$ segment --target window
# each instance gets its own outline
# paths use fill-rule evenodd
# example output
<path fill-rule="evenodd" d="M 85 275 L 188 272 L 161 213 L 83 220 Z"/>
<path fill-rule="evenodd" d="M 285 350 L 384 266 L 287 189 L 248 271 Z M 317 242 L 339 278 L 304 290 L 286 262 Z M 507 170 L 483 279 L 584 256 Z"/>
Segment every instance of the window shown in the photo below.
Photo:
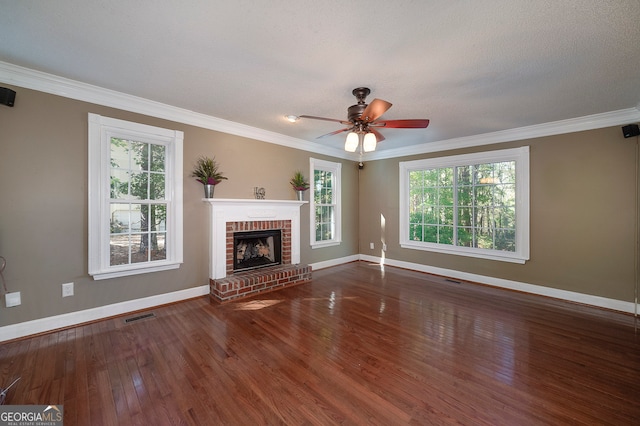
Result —
<path fill-rule="evenodd" d="M 95 280 L 178 268 L 182 261 L 182 132 L 165 129 L 89 114 L 89 273 Z"/>
<path fill-rule="evenodd" d="M 313 181 L 311 185 L 311 209 L 311 232 L 310 239 L 312 248 L 317 248 L 340 244 L 341 240 L 341 222 L 340 199 L 341 173 L 341 164 L 310 158 L 310 170 L 313 177 Z"/>
<path fill-rule="evenodd" d="M 400 243 L 402 247 L 513 262 L 524 263 L 529 257 L 529 147 L 405 162 L 400 162 Z"/>

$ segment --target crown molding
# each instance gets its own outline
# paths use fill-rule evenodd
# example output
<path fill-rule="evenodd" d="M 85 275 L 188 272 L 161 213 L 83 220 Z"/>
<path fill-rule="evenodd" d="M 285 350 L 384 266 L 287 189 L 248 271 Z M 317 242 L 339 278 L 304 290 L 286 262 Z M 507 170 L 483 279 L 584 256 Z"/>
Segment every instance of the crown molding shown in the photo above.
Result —
<path fill-rule="evenodd" d="M 640 121 L 640 102 L 635 108 L 631 108 L 587 116 L 495 132 L 432 142 L 401 148 L 376 151 L 361 155 L 347 152 L 308 141 L 257 128 L 134 96 L 0 61 L 0 81 L 9 84 L 73 99 L 186 124 L 310 152 L 353 161 L 368 161 L 409 156 L 442 151 L 556 135 L 626 124 Z"/>
<path fill-rule="evenodd" d="M 421 154 L 478 146 L 529 139 L 576 132 L 627 124 L 640 121 L 640 103 L 637 107 L 552 122 L 512 129 L 470 136 L 426 143 L 403 148 L 384 150 L 367 154 L 362 160 L 376 160 L 402 157 Z"/>
<path fill-rule="evenodd" d="M 0 61 L 0 81 L 17 86 L 82 101 L 186 124 L 279 145 L 334 157 L 350 159 L 350 155 L 342 150 L 314 144 L 308 141 L 257 128 L 157 102 L 150 100 L 61 77 L 35 70 Z"/>

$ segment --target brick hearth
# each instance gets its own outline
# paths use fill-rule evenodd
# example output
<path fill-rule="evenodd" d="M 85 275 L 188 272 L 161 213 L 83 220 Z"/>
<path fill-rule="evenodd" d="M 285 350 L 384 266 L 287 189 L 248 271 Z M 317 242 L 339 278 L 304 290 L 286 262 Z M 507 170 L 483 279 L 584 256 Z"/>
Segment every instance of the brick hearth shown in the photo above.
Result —
<path fill-rule="evenodd" d="M 238 273 L 219 279 L 210 279 L 210 294 L 212 299 L 222 303 L 243 298 L 260 293 L 289 287 L 310 281 L 312 276 L 312 271 L 310 266 L 306 265 L 289 265 L 281 265 Z"/>
<path fill-rule="evenodd" d="M 227 277 L 217 279 L 210 279 L 211 297 L 220 303 L 247 297 L 259 293 L 279 289 L 311 281 L 311 267 L 304 265 L 291 265 L 291 220 L 257 220 L 255 221 L 243 221 L 227 222 L 225 227 L 226 247 L 226 265 Z M 243 231 L 270 230 L 279 228 L 282 232 L 282 264 L 278 265 L 240 272 L 233 272 L 233 236 L 235 232 Z"/>
<path fill-rule="evenodd" d="M 310 281 L 312 277 L 311 266 L 300 264 L 300 207 L 309 202 L 297 200 L 279 200 L 219 199 L 202 199 L 210 205 L 210 299 L 219 302 L 227 302 L 269 291 L 285 288 Z M 270 230 L 277 229 L 282 230 L 281 239 L 282 253 L 281 264 L 238 272 L 233 271 L 233 232 Z"/>

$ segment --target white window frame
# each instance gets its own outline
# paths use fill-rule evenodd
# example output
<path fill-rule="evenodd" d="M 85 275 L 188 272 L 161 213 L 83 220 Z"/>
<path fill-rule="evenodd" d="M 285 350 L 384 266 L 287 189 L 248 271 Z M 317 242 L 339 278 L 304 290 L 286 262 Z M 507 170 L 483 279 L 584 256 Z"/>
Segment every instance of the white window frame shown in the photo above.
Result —
<path fill-rule="evenodd" d="M 313 249 L 325 247 L 334 246 L 341 244 L 341 163 L 332 162 L 318 159 L 310 158 L 310 174 L 311 178 L 310 199 L 310 244 Z M 315 170 L 321 170 L 332 173 L 333 178 L 332 191 L 333 196 L 332 205 L 334 208 L 334 229 L 333 238 L 330 240 L 316 241 L 316 220 L 315 212 L 316 208 L 315 197 L 316 188 L 315 187 Z"/>
<path fill-rule="evenodd" d="M 400 204 L 399 209 L 400 217 L 399 224 L 400 246 L 404 248 L 429 251 L 524 264 L 529 258 L 530 203 L 529 150 L 528 145 L 517 148 L 419 160 L 399 162 L 400 182 Z M 409 240 L 409 172 L 414 171 L 438 168 L 502 162 L 515 160 L 516 166 L 516 250 L 512 252 L 497 250 L 466 247 Z"/>
<path fill-rule="evenodd" d="M 88 272 L 96 280 L 120 277 L 180 268 L 183 258 L 183 132 L 100 116 L 89 112 L 88 120 Z M 166 179 L 165 200 L 167 204 L 166 241 L 166 259 L 156 261 L 114 266 L 110 266 L 110 142 L 112 137 L 136 140 L 166 146 Z"/>

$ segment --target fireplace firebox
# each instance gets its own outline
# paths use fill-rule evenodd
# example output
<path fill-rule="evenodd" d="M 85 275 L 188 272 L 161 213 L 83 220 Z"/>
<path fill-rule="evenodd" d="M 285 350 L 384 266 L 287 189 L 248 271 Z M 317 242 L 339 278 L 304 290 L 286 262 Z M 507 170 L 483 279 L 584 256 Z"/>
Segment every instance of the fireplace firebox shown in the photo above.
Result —
<path fill-rule="evenodd" d="M 259 230 L 240 232 L 234 232 L 233 237 L 233 271 L 236 272 L 282 264 L 282 237 L 280 229 L 272 229 L 270 230 Z"/>

